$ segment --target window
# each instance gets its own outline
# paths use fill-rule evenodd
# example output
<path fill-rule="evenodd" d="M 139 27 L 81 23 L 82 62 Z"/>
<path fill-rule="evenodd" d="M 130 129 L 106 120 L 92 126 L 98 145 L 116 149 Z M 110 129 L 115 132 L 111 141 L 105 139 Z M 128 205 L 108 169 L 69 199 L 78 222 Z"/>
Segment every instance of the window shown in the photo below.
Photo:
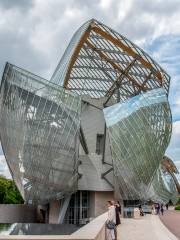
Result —
<path fill-rule="evenodd" d="M 102 134 L 97 134 L 96 147 L 96 153 L 99 155 L 103 153 L 104 139 L 104 135 Z"/>
<path fill-rule="evenodd" d="M 69 224 L 85 224 L 90 221 L 89 220 L 90 215 L 89 215 L 90 197 L 90 192 L 88 191 L 77 191 L 76 193 L 71 196 L 71 198 L 66 214 L 64 223 Z"/>

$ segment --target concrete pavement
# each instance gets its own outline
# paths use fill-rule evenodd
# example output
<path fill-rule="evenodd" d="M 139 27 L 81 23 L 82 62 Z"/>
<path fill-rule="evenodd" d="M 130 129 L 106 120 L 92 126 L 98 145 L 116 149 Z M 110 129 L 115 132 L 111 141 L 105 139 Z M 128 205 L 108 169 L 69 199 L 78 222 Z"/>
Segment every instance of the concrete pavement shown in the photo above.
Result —
<path fill-rule="evenodd" d="M 160 216 L 160 218 L 163 223 L 173 234 L 177 236 L 178 239 L 180 239 L 180 211 L 174 210 L 167 210 L 169 211 L 165 211 L 163 216 Z"/>
<path fill-rule="evenodd" d="M 122 224 L 118 227 L 118 240 L 178 240 L 178 238 L 169 231 L 161 221 L 159 217 L 160 216 L 152 215 L 148 215 L 147 213 L 147 215 L 138 219 L 121 219 Z"/>

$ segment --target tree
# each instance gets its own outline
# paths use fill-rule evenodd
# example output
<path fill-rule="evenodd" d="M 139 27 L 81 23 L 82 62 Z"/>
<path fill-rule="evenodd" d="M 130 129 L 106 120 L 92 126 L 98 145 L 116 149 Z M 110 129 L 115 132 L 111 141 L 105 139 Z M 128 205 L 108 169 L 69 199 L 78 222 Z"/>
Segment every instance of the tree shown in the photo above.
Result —
<path fill-rule="evenodd" d="M 0 204 L 20 204 L 24 202 L 24 201 L 16 186 L 13 181 L 5 178 L 6 177 L 0 176 Z"/>

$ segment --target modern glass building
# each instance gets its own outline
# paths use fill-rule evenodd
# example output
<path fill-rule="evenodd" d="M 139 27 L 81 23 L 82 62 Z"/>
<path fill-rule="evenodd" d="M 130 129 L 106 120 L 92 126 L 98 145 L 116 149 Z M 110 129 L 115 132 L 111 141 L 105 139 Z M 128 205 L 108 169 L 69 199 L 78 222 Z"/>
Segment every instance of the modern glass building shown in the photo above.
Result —
<path fill-rule="evenodd" d="M 76 218 L 87 218 L 100 214 L 103 210 L 95 206 L 98 200 L 104 201 L 108 200 L 114 196 L 121 200 L 134 200 L 167 202 L 171 199 L 175 203 L 178 192 L 174 177 L 162 168 L 162 160 L 170 140 L 172 127 L 171 112 L 168 101 L 170 77 L 151 57 L 140 48 L 122 35 L 96 20 L 92 19 L 84 24 L 76 31 L 58 65 L 49 81 L 8 63 L 5 67 L 1 83 L 0 96 L 0 129 L 1 141 L 6 160 L 13 178 L 23 197 L 27 203 L 42 204 L 51 203 L 55 200 L 61 200 L 61 212 L 57 221 L 61 222 L 61 218 L 77 223 Z"/>

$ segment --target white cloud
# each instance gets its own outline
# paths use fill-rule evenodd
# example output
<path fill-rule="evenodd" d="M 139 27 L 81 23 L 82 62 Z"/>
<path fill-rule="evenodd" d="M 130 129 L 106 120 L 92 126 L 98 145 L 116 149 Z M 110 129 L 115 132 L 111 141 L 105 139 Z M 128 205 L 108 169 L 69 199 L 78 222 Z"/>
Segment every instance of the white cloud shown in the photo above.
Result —
<path fill-rule="evenodd" d="M 180 182 L 180 160 L 178 161 L 176 161 L 174 162 L 179 172 L 179 174 L 176 174 L 176 176 L 179 182 Z"/>
<path fill-rule="evenodd" d="M 170 144 L 166 152 L 167 156 L 168 156 L 173 160 L 179 171 L 180 173 L 180 121 L 177 121 L 173 123 L 172 134 L 172 135 L 171 139 Z M 180 182 L 180 175 L 177 176 L 178 178 Z"/>
<path fill-rule="evenodd" d="M 167 150 L 169 151 L 167 152 L 171 151 L 171 154 L 176 154 L 176 151 L 180 151 L 180 121 L 177 121 L 173 123 L 172 131 L 172 135 L 171 139 L 170 144 Z M 180 160 L 180 155 L 177 155 L 176 158 L 177 161 Z"/>
<path fill-rule="evenodd" d="M 5 157 L 2 155 L 0 155 L 0 175 L 2 175 L 6 177 L 7 178 L 11 178 L 11 173 L 10 175 L 9 169 L 6 162 Z"/>
<path fill-rule="evenodd" d="M 178 161 L 176 161 L 175 164 L 178 169 L 180 169 L 180 160 Z"/>
<path fill-rule="evenodd" d="M 163 0 L 150 1 L 134 0 L 102 0 L 98 3 L 94 0 L 71 0 L 67 1 L 63 0 L 45 0 L 30 0 L 26 1 L 20 0 L 16 1 L 10 0 L 0 0 L 0 30 L 1 40 L 0 38 L 1 47 L 0 66 L 2 71 L 2 66 L 6 60 L 8 60 L 45 77 L 49 78 L 74 32 L 81 24 L 91 18 L 96 18 L 115 29 L 129 38 L 138 43 L 143 44 L 151 41 L 159 36 L 166 34 L 180 34 L 180 17 L 179 13 L 180 7 L 179 0 L 167 0 L 164 4 Z"/>
<path fill-rule="evenodd" d="M 180 34 L 170 34 L 168 35 L 163 35 L 153 41 L 149 43 L 145 44 L 145 47 L 150 53 L 157 61 L 168 73 L 171 77 L 170 89 L 169 94 L 169 99 L 172 112 L 172 117 L 174 122 L 180 120 L 180 67 L 180 43 L 179 38 L 180 40 Z"/>

